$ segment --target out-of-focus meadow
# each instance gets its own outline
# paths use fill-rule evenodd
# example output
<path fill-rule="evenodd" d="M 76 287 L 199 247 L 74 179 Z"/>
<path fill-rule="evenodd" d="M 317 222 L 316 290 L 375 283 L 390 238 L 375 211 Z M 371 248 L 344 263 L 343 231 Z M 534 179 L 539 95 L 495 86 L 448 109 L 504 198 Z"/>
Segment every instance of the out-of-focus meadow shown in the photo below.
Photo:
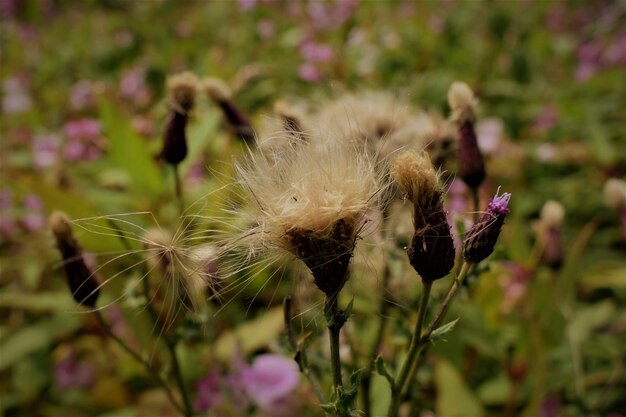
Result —
<path fill-rule="evenodd" d="M 0 249 L 0 407 L 5 416 L 176 416 L 165 395 L 136 362 L 108 338 L 93 315 L 73 302 L 47 222 L 50 212 L 61 209 L 74 219 L 135 213 L 116 220 L 131 232 L 154 227 L 177 228 L 178 212 L 171 169 L 157 159 L 167 118 L 165 77 L 185 70 L 225 80 L 233 90 L 233 101 L 261 127 L 278 100 L 319 102 L 350 92 L 388 90 L 415 106 L 448 114 L 446 95 L 451 82 L 461 79 L 473 88 L 480 101 L 477 126 L 478 142 L 488 164 L 483 207 L 498 186 L 512 194 L 510 213 L 494 254 L 474 275 L 447 316 L 460 319 L 455 329 L 433 347 L 417 376 L 416 399 L 437 416 L 626 416 L 626 208 L 606 201 L 603 189 L 608 178 L 626 179 L 626 2 L 618 1 L 449 0 L 445 1 L 338 0 L 334 1 L 241 0 L 237 1 L 1 0 Z M 265 407 L 263 386 L 234 378 L 236 367 L 254 370 L 271 360 L 293 372 L 277 355 L 292 358 L 283 327 L 282 299 L 296 288 L 303 295 L 301 331 L 323 334 L 322 305 L 306 293 L 312 284 L 305 271 L 291 270 L 275 280 L 263 269 L 245 284 L 208 303 L 202 315 L 179 325 L 177 353 L 193 407 L 210 415 L 321 415 L 310 386 L 303 376 L 289 391 L 289 403 L 280 408 Z M 219 228 L 225 201 L 232 197 L 233 161 L 247 146 L 230 132 L 217 105 L 199 95 L 188 126 L 189 156 L 179 165 L 186 201 L 202 215 L 208 227 Z M 101 220 L 87 220 L 75 229 L 88 261 L 106 281 L 98 305 L 113 329 L 132 346 L 143 346 L 158 370 L 160 358 L 137 283 L 144 277 L 129 249 L 124 248 Z M 375 294 L 381 279 L 358 259 L 346 293 L 354 298 L 353 317 L 348 321 L 345 345 L 356 349 L 373 338 L 379 314 Z M 419 282 L 403 256 L 390 260 L 395 276 L 407 275 L 401 295 L 387 313 L 396 330 L 385 335 L 381 355 L 405 343 L 414 315 Z M 538 217 L 548 200 L 560 201 L 565 210 L 562 227 L 563 263 L 552 269 L 538 260 Z M 384 415 L 390 397 L 384 378 L 375 374 L 372 416 Z M 313 336 L 310 349 L 323 356 L 325 345 Z M 354 368 L 363 365 L 347 352 L 344 361 Z M 461 196 L 459 210 L 472 211 Z M 434 289 L 440 298 L 448 282 Z"/>

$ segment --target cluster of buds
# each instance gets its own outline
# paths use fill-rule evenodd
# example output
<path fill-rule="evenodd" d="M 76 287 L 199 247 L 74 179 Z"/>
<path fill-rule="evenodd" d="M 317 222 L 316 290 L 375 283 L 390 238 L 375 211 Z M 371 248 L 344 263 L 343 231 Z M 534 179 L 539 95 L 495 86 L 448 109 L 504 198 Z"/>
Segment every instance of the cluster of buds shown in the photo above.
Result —
<path fill-rule="evenodd" d="M 405 192 L 407 197 L 413 204 L 414 208 L 413 214 L 414 233 L 411 244 L 407 252 L 411 264 L 424 281 L 432 281 L 445 277 L 453 267 L 455 258 L 454 244 L 443 204 L 443 194 L 439 179 L 428 155 L 424 152 L 420 154 L 411 151 L 407 151 L 396 158 L 393 168 L 393 175 Z"/>
<path fill-rule="evenodd" d="M 49 218 L 49 226 L 55 238 L 58 250 L 60 251 L 67 280 L 72 295 L 76 302 L 84 306 L 94 308 L 99 295 L 100 284 L 94 272 L 86 265 L 81 248 L 72 230 L 69 217 L 65 213 L 56 211 L 51 214 Z"/>

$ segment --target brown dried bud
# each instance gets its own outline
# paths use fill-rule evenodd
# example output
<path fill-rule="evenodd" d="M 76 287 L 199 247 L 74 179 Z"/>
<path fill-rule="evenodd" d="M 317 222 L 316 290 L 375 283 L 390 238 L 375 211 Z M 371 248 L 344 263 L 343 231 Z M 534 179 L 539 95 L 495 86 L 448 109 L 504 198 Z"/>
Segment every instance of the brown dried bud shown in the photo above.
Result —
<path fill-rule="evenodd" d="M 555 228 L 548 228 L 544 233 L 544 240 L 545 238 L 542 260 L 546 265 L 552 269 L 557 270 L 562 266 L 564 257 L 560 231 Z"/>
<path fill-rule="evenodd" d="M 252 123 L 248 117 L 233 101 L 231 97 L 232 93 L 226 84 L 221 80 L 213 78 L 207 78 L 202 82 L 201 89 L 205 91 L 211 100 L 219 106 L 234 132 L 237 135 L 247 144 L 253 144 L 255 141 L 255 132 Z"/>
<path fill-rule="evenodd" d="M 304 230 L 295 230 L 288 232 L 289 238 L 297 257 L 303 261 L 311 271 L 317 287 L 328 296 L 334 296 L 341 291 L 347 280 L 348 274 L 348 268 L 355 246 L 355 239 L 351 224 L 343 220 L 339 220 L 334 226 L 330 234 L 326 235 L 321 235 L 312 231 Z"/>
<path fill-rule="evenodd" d="M 57 246 L 61 254 L 69 287 L 76 302 L 87 307 L 94 307 L 98 298 L 100 285 L 96 276 L 86 265 L 82 254 L 82 250 L 73 234 L 70 224 L 70 218 L 64 213 L 56 211 L 51 214 L 49 220 L 49 226 L 56 240 Z"/>
<path fill-rule="evenodd" d="M 486 175 L 484 159 L 482 154 L 478 146 L 473 121 L 467 121 L 459 126 L 459 144 L 457 168 L 458 176 L 471 188 L 478 188 L 484 180 Z"/>

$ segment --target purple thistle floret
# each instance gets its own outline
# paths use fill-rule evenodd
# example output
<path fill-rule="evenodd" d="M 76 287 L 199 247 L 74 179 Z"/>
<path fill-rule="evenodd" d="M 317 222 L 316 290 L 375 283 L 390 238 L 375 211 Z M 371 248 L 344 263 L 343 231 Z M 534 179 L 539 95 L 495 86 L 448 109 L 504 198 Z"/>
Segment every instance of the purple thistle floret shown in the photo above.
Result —
<path fill-rule="evenodd" d="M 463 252 L 465 260 L 472 263 L 479 263 L 492 253 L 499 235 L 506 216 L 509 212 L 508 204 L 511 197 L 511 193 L 504 193 L 499 196 L 496 192 L 496 196 L 489 203 L 487 209 L 476 224 L 470 230 L 467 234 L 464 243 Z"/>

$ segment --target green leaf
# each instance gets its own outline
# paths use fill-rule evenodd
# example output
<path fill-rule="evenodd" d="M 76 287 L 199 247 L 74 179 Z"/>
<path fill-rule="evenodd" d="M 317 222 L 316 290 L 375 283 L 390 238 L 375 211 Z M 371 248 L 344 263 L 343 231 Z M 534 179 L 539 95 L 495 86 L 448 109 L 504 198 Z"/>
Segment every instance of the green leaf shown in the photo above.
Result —
<path fill-rule="evenodd" d="M 434 330 L 432 332 L 429 338 L 430 341 L 440 340 L 444 340 L 443 337 L 445 334 L 453 330 L 460 319 L 461 318 L 457 318 L 457 319 L 445 324 Z"/>
<path fill-rule="evenodd" d="M 4 339 L 0 347 L 0 371 L 4 370 L 18 361 L 31 353 L 49 346 L 57 336 L 74 331 L 82 324 L 78 314 L 70 315 L 64 315 L 41 321 L 36 324 L 21 329 Z"/>
<path fill-rule="evenodd" d="M 441 359 L 436 362 L 434 373 L 434 377 L 438 392 L 436 407 L 436 414 L 440 416 L 469 417 L 480 417 L 485 415 L 483 408 L 479 401 L 466 385 L 458 371 L 447 361 Z"/>
<path fill-rule="evenodd" d="M 378 356 L 375 361 L 375 365 L 376 367 L 377 373 L 387 379 L 388 383 L 392 390 L 393 390 L 395 386 L 395 382 L 393 376 L 389 373 L 384 360 L 381 356 Z"/>
<path fill-rule="evenodd" d="M 233 330 L 225 333 L 218 339 L 215 345 L 215 353 L 218 358 L 223 361 L 230 361 L 234 353 L 237 349 L 241 349 L 244 354 L 248 353 L 262 347 L 279 335 L 282 331 L 284 322 L 283 317 L 283 311 L 282 307 L 276 307 L 256 319 L 243 323 Z"/>
<path fill-rule="evenodd" d="M 7 308 L 16 308 L 34 311 L 41 311 L 64 312 L 72 311 L 77 309 L 77 305 L 70 295 L 69 291 L 64 291 L 41 293 L 34 294 L 10 292 L 0 293 L 0 307 Z"/>
<path fill-rule="evenodd" d="M 154 160 L 154 156 L 145 142 L 133 131 L 128 122 L 115 108 L 113 104 L 105 100 L 101 100 L 99 108 L 101 120 L 103 124 L 104 132 L 110 142 L 108 150 L 108 157 L 113 164 L 129 173 L 135 190 L 151 195 L 156 195 L 161 191 L 163 182 Z"/>

